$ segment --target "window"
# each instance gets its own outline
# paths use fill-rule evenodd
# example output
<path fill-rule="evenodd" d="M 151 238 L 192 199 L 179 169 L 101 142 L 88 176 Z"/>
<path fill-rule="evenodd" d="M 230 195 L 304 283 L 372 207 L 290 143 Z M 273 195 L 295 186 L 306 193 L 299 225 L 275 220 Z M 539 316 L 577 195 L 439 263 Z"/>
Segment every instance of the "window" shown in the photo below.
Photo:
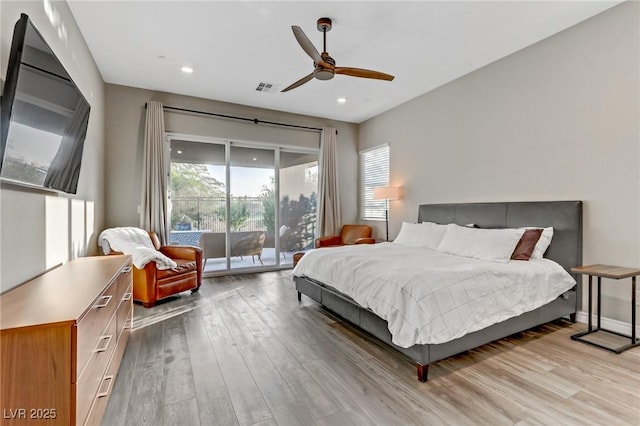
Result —
<path fill-rule="evenodd" d="M 385 215 L 386 204 L 385 200 L 374 200 L 373 195 L 375 187 L 384 186 L 389 186 L 389 144 L 361 151 L 359 155 L 361 191 L 360 195 L 361 217 L 362 220 L 385 220 Z"/>

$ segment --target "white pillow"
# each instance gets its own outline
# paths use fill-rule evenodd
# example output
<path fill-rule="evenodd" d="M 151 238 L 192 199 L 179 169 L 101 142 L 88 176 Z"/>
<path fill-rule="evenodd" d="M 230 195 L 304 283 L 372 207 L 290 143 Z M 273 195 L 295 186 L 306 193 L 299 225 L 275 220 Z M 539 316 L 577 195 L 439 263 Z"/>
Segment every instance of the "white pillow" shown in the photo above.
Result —
<path fill-rule="evenodd" d="M 415 247 L 420 247 L 422 243 L 421 238 L 421 233 L 422 225 L 413 223 L 403 222 L 399 234 L 393 242 L 398 244 Z"/>
<path fill-rule="evenodd" d="M 423 239 L 424 247 L 436 250 L 437 249 L 445 234 L 447 229 L 447 225 L 438 224 L 431 222 L 422 222 L 421 224 L 423 228 L 421 231 Z"/>
<path fill-rule="evenodd" d="M 488 229 L 470 228 L 453 224 L 448 224 L 446 232 L 438 248 L 439 251 L 461 256 L 474 258 L 504 263 L 508 262 L 517 244 L 525 231 L 524 229 Z"/>
<path fill-rule="evenodd" d="M 416 247 L 435 249 L 437 248 L 444 235 L 446 230 L 446 226 L 425 222 L 416 224 L 412 223 L 403 222 L 399 234 L 393 242 L 399 244 L 407 246 Z"/>
<path fill-rule="evenodd" d="M 538 241 L 535 246 L 531 256 L 532 259 L 542 259 L 545 253 L 551 242 L 553 235 L 553 227 L 542 228 L 544 229 Z"/>

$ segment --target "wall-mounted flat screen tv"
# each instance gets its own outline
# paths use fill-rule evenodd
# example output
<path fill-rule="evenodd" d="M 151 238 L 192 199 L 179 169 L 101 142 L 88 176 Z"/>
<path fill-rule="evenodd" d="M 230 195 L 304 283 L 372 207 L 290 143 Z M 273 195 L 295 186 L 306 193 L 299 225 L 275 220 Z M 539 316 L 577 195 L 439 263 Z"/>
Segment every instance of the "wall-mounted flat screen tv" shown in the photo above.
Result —
<path fill-rule="evenodd" d="M 81 164 L 83 148 L 87 130 L 90 108 L 89 104 L 37 29 L 26 14 L 22 14 L 15 26 L 1 103 L 0 122 L 0 179 L 6 182 L 76 194 Z"/>

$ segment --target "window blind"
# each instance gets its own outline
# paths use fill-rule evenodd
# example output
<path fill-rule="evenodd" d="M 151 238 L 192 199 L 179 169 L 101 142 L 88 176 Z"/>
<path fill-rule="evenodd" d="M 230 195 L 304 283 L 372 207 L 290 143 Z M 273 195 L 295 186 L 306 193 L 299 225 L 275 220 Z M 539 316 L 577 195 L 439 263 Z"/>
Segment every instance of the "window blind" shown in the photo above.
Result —
<path fill-rule="evenodd" d="M 384 186 L 388 186 L 389 182 L 389 144 L 383 145 L 359 152 L 360 162 L 360 180 L 361 184 L 360 203 L 361 209 L 360 216 L 362 220 L 385 220 L 386 200 L 374 200 L 373 196 L 375 187 Z"/>

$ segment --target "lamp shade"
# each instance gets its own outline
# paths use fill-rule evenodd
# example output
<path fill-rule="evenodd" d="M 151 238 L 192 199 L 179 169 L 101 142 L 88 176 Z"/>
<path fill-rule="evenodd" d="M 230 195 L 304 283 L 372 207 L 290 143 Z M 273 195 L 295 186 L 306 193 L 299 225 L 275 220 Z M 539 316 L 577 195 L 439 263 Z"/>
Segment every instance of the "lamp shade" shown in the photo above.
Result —
<path fill-rule="evenodd" d="M 374 188 L 374 192 L 373 197 L 376 200 L 389 200 L 398 199 L 400 194 L 399 193 L 399 188 L 391 186 L 383 186 Z"/>

